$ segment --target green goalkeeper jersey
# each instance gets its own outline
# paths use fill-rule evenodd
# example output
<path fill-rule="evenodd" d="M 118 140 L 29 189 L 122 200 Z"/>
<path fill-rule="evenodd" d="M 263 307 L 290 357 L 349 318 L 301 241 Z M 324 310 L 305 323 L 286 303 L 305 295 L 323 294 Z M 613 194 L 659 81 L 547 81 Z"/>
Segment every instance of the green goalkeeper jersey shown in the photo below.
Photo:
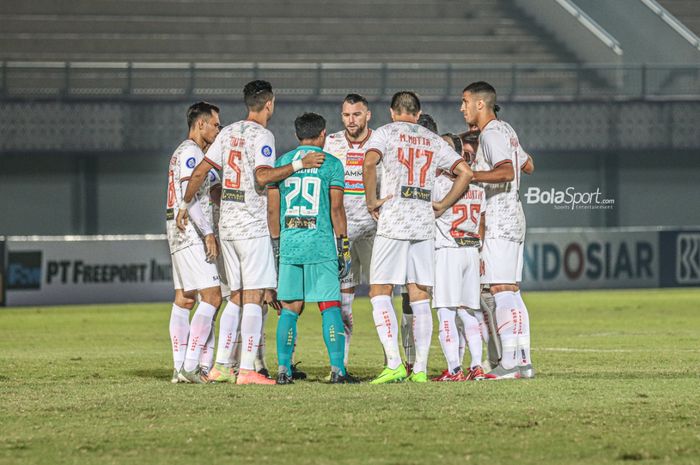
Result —
<path fill-rule="evenodd" d="M 335 237 L 330 214 L 330 189 L 344 189 L 344 169 L 342 163 L 335 157 L 327 153 L 324 162 L 319 168 L 302 169 L 276 184 L 280 191 L 280 202 L 281 206 L 280 217 L 281 228 L 280 251 L 280 263 L 289 264 L 314 264 L 337 259 Z M 277 159 L 275 166 L 279 167 L 300 159 L 312 152 L 322 152 L 321 148 L 313 146 L 300 146 Z"/>

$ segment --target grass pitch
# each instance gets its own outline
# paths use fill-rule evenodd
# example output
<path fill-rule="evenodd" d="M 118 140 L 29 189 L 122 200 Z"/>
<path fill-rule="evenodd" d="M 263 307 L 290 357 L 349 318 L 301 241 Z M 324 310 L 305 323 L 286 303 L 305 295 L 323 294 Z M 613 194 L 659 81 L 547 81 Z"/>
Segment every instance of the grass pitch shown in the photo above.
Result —
<path fill-rule="evenodd" d="M 118 463 L 385 464 L 515 463 L 520 464 L 620 463 L 630 461 L 650 463 L 700 464 L 700 290 L 524 293 L 531 315 L 536 379 L 490 382 L 330 386 L 318 381 L 328 373 L 319 312 L 310 306 L 301 318 L 297 358 L 312 379 L 289 386 L 170 385 L 171 361 L 168 337 L 169 304 L 116 305 L 9 309 L 0 309 L 0 464 Z M 366 299 L 357 299 L 350 370 L 367 379 L 381 371 L 382 354 Z M 274 344 L 275 315 L 267 321 L 269 366 L 276 367 Z M 429 369 L 437 374 L 445 365 L 435 334 Z"/>

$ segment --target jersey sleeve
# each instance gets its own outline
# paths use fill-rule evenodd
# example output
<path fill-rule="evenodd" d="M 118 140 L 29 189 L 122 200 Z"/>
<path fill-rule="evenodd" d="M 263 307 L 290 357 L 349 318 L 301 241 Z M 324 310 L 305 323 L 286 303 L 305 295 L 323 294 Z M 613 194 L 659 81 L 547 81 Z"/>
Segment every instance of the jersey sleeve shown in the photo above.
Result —
<path fill-rule="evenodd" d="M 180 167 L 180 182 L 188 181 L 191 177 L 194 168 L 201 162 L 203 154 L 199 148 L 192 146 L 194 147 L 189 147 L 182 152 L 179 159 Z"/>
<path fill-rule="evenodd" d="M 330 188 L 340 189 L 344 190 L 345 183 L 344 174 L 344 170 L 341 162 L 334 158 L 330 159 L 334 161 L 331 166 L 330 177 L 330 183 L 329 181 Z"/>
<path fill-rule="evenodd" d="M 211 188 L 212 187 L 221 184 L 221 179 L 218 171 L 214 169 L 211 169 L 208 174 Z"/>
<path fill-rule="evenodd" d="M 380 153 L 380 155 L 383 159 L 387 144 L 387 133 L 384 129 L 384 127 L 382 127 L 373 132 L 371 137 L 366 146 L 366 151 L 374 150 Z"/>
<path fill-rule="evenodd" d="M 440 143 L 436 159 L 436 164 L 437 168 L 441 169 L 450 173 L 452 173 L 457 164 L 463 160 L 461 156 L 447 143 L 444 140 L 440 139 Z"/>
<path fill-rule="evenodd" d="M 508 141 L 506 139 L 501 133 L 492 130 L 483 132 L 480 143 L 484 157 L 487 162 L 493 169 L 507 162 L 512 162 L 510 154 L 511 152 Z"/>
<path fill-rule="evenodd" d="M 207 151 L 204 159 L 207 161 L 218 170 L 222 169 L 224 156 L 223 153 L 223 138 L 222 136 L 223 132 L 220 132 L 217 136 L 212 144 Z"/>
<path fill-rule="evenodd" d="M 274 136 L 271 131 L 265 130 L 256 140 L 254 148 L 255 158 L 255 168 L 256 170 L 261 167 L 274 167 L 276 158 Z"/>

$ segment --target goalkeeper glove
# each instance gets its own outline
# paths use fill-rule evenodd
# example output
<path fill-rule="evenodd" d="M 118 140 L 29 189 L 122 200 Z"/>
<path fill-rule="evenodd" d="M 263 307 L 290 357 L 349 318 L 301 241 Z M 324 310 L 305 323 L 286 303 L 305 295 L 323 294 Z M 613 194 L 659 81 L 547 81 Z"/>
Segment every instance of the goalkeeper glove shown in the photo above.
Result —
<path fill-rule="evenodd" d="M 276 238 L 271 238 L 274 259 L 276 272 L 279 273 L 279 269 L 280 247 L 280 238 L 278 237 Z"/>
<path fill-rule="evenodd" d="M 351 267 L 351 256 L 349 248 L 349 240 L 347 236 L 341 236 L 336 238 L 337 244 L 338 263 L 339 273 L 339 278 L 343 279 L 349 275 Z"/>

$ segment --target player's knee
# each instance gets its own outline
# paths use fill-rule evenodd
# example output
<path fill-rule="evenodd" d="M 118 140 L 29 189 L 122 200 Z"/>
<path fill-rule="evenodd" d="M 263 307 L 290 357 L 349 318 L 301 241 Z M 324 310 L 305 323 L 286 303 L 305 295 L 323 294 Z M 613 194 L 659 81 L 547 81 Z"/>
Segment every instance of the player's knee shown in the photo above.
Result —
<path fill-rule="evenodd" d="M 211 289 L 204 290 L 200 293 L 202 301 L 217 308 L 221 305 L 222 300 L 219 288 L 213 288 Z"/>
<path fill-rule="evenodd" d="M 187 297 L 183 295 L 177 295 L 174 300 L 174 304 L 181 308 L 184 308 L 191 311 L 197 301 L 193 298 Z"/>
<path fill-rule="evenodd" d="M 243 290 L 243 304 L 249 303 L 253 304 L 262 305 L 264 301 L 264 297 L 265 291 L 264 289 L 253 289 L 249 290 Z"/>

